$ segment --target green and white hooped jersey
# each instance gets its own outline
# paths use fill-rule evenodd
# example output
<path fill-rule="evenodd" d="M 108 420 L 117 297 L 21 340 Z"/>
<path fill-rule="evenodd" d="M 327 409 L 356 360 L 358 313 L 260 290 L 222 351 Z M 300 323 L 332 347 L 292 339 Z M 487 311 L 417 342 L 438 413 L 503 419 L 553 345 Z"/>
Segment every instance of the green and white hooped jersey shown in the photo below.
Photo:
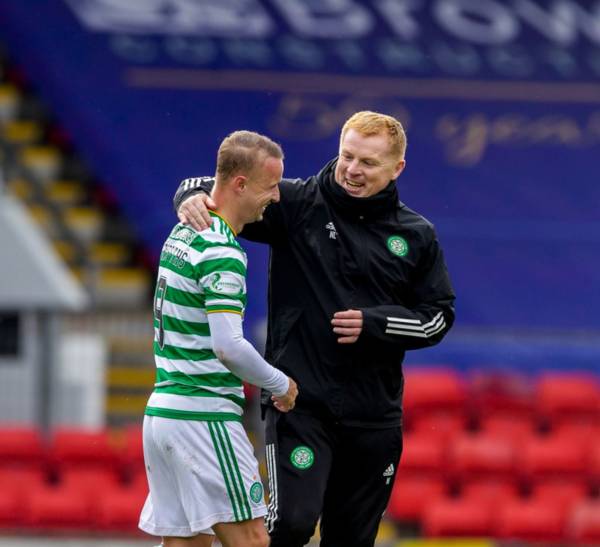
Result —
<path fill-rule="evenodd" d="M 211 421 L 220 420 L 241 420 L 245 401 L 242 381 L 220 362 L 213 351 L 207 314 L 224 311 L 243 314 L 246 303 L 246 277 L 247 257 L 228 224 L 216 214 L 211 212 L 213 219 L 212 226 L 200 232 L 182 224 L 175 225 L 162 250 L 154 302 L 154 351 L 157 370 L 156 382 L 145 411 L 149 415 L 178 419 Z"/>

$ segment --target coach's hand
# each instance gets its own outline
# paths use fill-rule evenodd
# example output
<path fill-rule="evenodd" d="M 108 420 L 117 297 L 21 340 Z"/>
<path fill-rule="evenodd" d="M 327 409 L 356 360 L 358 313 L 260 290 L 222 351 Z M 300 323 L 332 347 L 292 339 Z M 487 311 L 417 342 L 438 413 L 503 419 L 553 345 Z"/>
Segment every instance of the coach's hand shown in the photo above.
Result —
<path fill-rule="evenodd" d="M 343 344 L 348 344 L 356 342 L 362 331 L 363 325 L 363 315 L 361 310 L 344 310 L 335 313 L 331 322 L 333 326 L 333 332 L 339 335 L 338 343 Z"/>
<path fill-rule="evenodd" d="M 295 405 L 295 400 L 298 394 L 298 390 L 296 382 L 293 379 L 289 378 L 289 385 L 287 393 L 281 396 L 277 396 L 273 395 L 271 398 L 273 402 L 276 409 L 282 412 L 287 412 L 293 409 Z"/>
<path fill-rule="evenodd" d="M 207 228 L 212 224 L 212 220 L 207 209 L 215 209 L 216 205 L 212 199 L 208 194 L 202 192 L 194 195 L 188 198 L 182 202 L 177 212 L 178 218 L 182 223 L 190 225 L 196 230 L 201 231 Z"/>

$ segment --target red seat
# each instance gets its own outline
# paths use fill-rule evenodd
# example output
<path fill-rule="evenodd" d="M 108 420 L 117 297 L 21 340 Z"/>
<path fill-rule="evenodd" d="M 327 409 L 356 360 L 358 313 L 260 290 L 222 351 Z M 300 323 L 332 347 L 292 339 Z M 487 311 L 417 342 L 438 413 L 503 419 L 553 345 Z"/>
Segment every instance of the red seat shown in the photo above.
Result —
<path fill-rule="evenodd" d="M 487 435 L 501 439 L 505 439 L 510 442 L 518 444 L 535 433 L 535 425 L 533 419 L 529 416 L 524 416 L 510 412 L 495 412 L 482 417 L 480 421 L 480 430 L 482 434 Z"/>
<path fill-rule="evenodd" d="M 122 466 L 130 476 L 137 472 L 138 469 L 144 469 L 143 439 L 142 432 L 142 426 L 134 425 L 124 429 L 123 434 L 123 446 L 120 455 Z"/>
<path fill-rule="evenodd" d="M 585 442 L 594 439 L 600 439 L 600 414 L 596 420 L 589 417 L 576 418 L 568 417 L 561 419 L 560 417 L 554 418 L 551 425 L 552 433 L 556 435 L 576 437 L 580 437 Z"/>
<path fill-rule="evenodd" d="M 18 527 L 22 525 L 24 519 L 26 506 L 23 502 L 21 494 L 15 488 L 4 488 L 4 484 L 0 491 L 0 529 L 9 529 Z"/>
<path fill-rule="evenodd" d="M 396 478 L 386 513 L 388 517 L 396 521 L 411 522 L 415 523 L 420 521 L 423 511 L 433 499 L 438 498 L 445 494 L 446 488 L 444 481 L 425 475 L 418 475 L 404 474 L 400 472 L 396 476 Z"/>
<path fill-rule="evenodd" d="M 446 446 L 442 439 L 430 435 L 414 433 L 404 435 L 403 451 L 400 463 L 400 471 L 412 473 L 415 472 L 423 472 L 434 473 L 441 476 L 446 470 Z"/>
<path fill-rule="evenodd" d="M 119 488 L 107 489 L 100 494 L 97 500 L 97 511 L 98 525 L 101 529 L 108 530 L 117 531 L 138 532 L 138 527 L 139 517 L 147 495 L 147 490 L 133 487 L 127 488 Z"/>
<path fill-rule="evenodd" d="M 540 377 L 536 390 L 536 404 L 538 412 L 543 416 L 547 417 L 550 421 L 556 417 L 573 416 L 588 416 L 596 420 L 600 412 L 600 389 L 598 383 L 598 378 L 592 375 L 572 373 L 546 373 Z"/>
<path fill-rule="evenodd" d="M 566 511 L 570 511 L 575 505 L 585 499 L 588 492 L 588 489 L 584 481 L 560 480 L 554 480 L 543 480 L 534 484 L 532 491 L 532 498 L 542 500 L 554 500 Z"/>
<path fill-rule="evenodd" d="M 119 487 L 120 482 L 119 477 L 115 470 L 111 469 L 93 467 L 89 468 L 81 467 L 66 468 L 59 477 L 59 484 L 61 488 L 82 492 L 89 497 L 90 495 L 95 496 L 106 490 L 111 490 Z"/>
<path fill-rule="evenodd" d="M 45 486 L 31 490 L 29 494 L 29 512 L 25 523 L 29 526 L 44 529 L 62 530 L 79 529 L 90 529 L 93 525 L 93 519 L 90 505 L 84 493 L 64 488 Z"/>
<path fill-rule="evenodd" d="M 588 456 L 588 448 L 582 443 L 580 438 L 561 435 L 549 435 L 545 436 L 533 436 L 524 441 L 519 451 L 519 469 L 527 479 L 532 480 L 547 478 L 583 479 L 586 475 L 586 467 Z"/>
<path fill-rule="evenodd" d="M 515 498 L 506 501 L 499 506 L 497 511 L 496 534 L 499 538 L 510 539 L 517 539 L 535 541 L 559 541 L 563 538 L 565 529 L 566 515 L 560 504 L 552 501 L 528 498 Z"/>
<path fill-rule="evenodd" d="M 518 497 L 518 489 L 515 481 L 508 481 L 504 479 L 497 479 L 484 478 L 480 479 L 468 480 L 461 484 L 461 497 L 485 505 L 495 508 L 503 501 L 512 499 Z"/>
<path fill-rule="evenodd" d="M 431 500 L 423 511 L 422 526 L 423 535 L 427 537 L 454 536 L 470 537 L 477 536 L 491 536 L 493 531 L 493 508 L 489 505 L 473 499 L 460 497 L 454 498 L 443 497 Z"/>
<path fill-rule="evenodd" d="M 591 447 L 589 455 L 589 460 L 588 464 L 589 476 L 592 483 L 596 485 L 596 487 L 600 487 L 600 438 L 596 438 L 594 442 L 591 443 Z"/>
<path fill-rule="evenodd" d="M 19 466 L 15 467 L 11 466 L 0 466 L 0 484 L 2 489 L 13 488 L 17 490 L 24 491 L 46 484 L 47 480 L 46 474 L 37 466 L 35 465 L 31 467 Z"/>
<path fill-rule="evenodd" d="M 533 397 L 533 384 L 527 377 L 519 374 L 502 372 L 487 372 L 473 375 L 470 380 L 469 389 L 469 396 L 472 408 L 478 418 L 484 418 L 490 414 L 508 414 L 521 419 L 530 419 L 534 412 Z"/>
<path fill-rule="evenodd" d="M 589 545 L 600 545 L 600 499 L 588 499 L 581 502 L 574 508 L 569 517 L 567 528 L 568 539 L 573 543 Z"/>
<path fill-rule="evenodd" d="M 515 472 L 515 448 L 512 442 L 505 439 L 499 438 L 484 434 L 464 434 L 452 441 L 449 450 L 450 467 L 453 476 L 461 480 L 469 478 L 503 478 L 508 479 L 512 478 Z"/>
<path fill-rule="evenodd" d="M 411 424 L 411 433 L 437 437 L 444 441 L 446 441 L 462 433 L 466 430 L 468 425 L 466 416 L 461 413 L 450 413 L 433 411 L 422 413 L 415 416 Z"/>
<path fill-rule="evenodd" d="M 0 467 L 0 527 L 6 529 L 10 529 L 22 526 L 27 523 L 29 511 L 29 499 L 32 491 L 47 486 L 46 476 L 39 466 L 35 464 L 30 467 L 19 466 L 21 467 L 5 466 Z"/>
<path fill-rule="evenodd" d="M 463 412 L 466 400 L 466 393 L 464 385 L 457 372 L 451 369 L 439 368 L 426 369 L 414 368 L 406 368 L 404 375 L 405 379 L 403 404 L 406 414 L 411 417 L 416 416 L 420 413 L 430 411 Z"/>
<path fill-rule="evenodd" d="M 0 465 L 10 464 L 29 465 L 35 464 L 41 467 L 45 458 L 45 447 L 40 433 L 38 429 L 18 426 L 3 426 L 0 430 Z"/>
<path fill-rule="evenodd" d="M 136 470 L 136 472 L 132 475 L 129 483 L 131 488 L 142 490 L 145 492 L 148 492 L 148 485 L 146 472 L 145 468 L 141 468 Z"/>
<path fill-rule="evenodd" d="M 76 428 L 60 428 L 55 431 L 51 441 L 50 452 L 52 463 L 57 468 L 95 465 L 109 467 L 115 467 L 118 462 L 115 449 L 106 430 L 94 431 Z"/>

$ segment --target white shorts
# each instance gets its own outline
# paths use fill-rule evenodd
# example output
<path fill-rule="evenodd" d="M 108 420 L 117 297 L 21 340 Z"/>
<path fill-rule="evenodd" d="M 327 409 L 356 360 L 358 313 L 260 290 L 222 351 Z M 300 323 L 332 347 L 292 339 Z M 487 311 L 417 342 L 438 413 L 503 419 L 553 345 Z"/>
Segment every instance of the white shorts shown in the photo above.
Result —
<path fill-rule="evenodd" d="M 263 517 L 266 513 L 263 488 L 252 446 L 241 423 L 233 421 L 210 422 L 170 419 L 145 415 L 143 429 L 144 456 L 149 487 L 149 494 L 141 513 L 139 525 L 140 529 L 152 535 L 172 537 L 190 537 L 200 533 L 213 534 L 212 526 L 217 523 L 237 522 Z"/>

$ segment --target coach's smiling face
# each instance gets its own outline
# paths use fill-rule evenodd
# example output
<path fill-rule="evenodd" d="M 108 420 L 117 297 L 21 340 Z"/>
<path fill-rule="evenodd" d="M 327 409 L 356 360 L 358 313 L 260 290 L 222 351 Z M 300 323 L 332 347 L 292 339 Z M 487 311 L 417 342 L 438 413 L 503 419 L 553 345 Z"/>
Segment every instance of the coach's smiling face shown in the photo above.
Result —
<path fill-rule="evenodd" d="M 391 147 L 388 136 L 383 134 L 364 135 L 354 129 L 348 129 L 340 141 L 339 156 L 335 172 L 335 180 L 340 185 L 352 196 L 362 198 L 369 197 L 378 193 L 399 176 L 405 165 L 405 159 L 398 160 L 391 151 Z"/>

